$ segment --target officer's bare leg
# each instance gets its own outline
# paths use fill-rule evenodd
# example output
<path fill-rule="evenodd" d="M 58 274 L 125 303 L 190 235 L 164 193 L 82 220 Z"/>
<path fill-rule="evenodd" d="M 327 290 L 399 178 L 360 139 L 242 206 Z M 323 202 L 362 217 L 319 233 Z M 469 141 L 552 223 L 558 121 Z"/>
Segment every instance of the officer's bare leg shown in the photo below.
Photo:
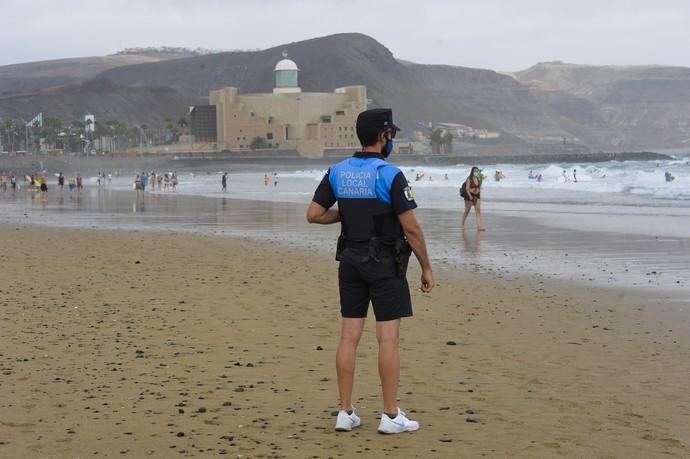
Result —
<path fill-rule="evenodd" d="M 365 318 L 342 318 L 341 338 L 336 356 L 336 366 L 341 407 L 341 409 L 348 411 L 352 409 L 352 396 L 356 355 L 356 350 L 361 337 L 365 321 Z"/>
<path fill-rule="evenodd" d="M 470 201 L 464 200 L 464 203 L 465 207 L 463 216 L 462 221 L 462 225 L 464 228 L 466 220 L 468 216 L 472 206 L 472 202 Z"/>
<path fill-rule="evenodd" d="M 399 339 L 400 319 L 396 320 L 376 322 L 376 330 L 379 347 L 378 366 L 382 386 L 384 406 L 384 412 L 393 414 L 397 412 L 397 395 L 400 371 L 399 346 Z"/>

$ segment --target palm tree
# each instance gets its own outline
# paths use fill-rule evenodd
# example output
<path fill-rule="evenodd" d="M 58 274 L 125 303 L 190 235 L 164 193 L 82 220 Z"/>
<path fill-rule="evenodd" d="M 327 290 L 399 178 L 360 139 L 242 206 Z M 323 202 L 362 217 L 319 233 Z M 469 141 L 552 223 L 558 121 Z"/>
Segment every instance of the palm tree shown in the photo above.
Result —
<path fill-rule="evenodd" d="M 8 149 L 8 151 L 14 151 L 14 145 L 15 127 L 14 120 L 10 119 L 6 119 L 2 124 L 2 128 L 5 134 L 6 140 L 6 146 Z"/>
<path fill-rule="evenodd" d="M 444 154 L 448 154 L 452 153 L 452 149 L 453 135 L 448 131 L 447 131 L 442 135 L 442 140 L 444 148 Z"/>
<path fill-rule="evenodd" d="M 188 125 L 187 119 L 185 117 L 181 117 L 178 121 L 178 125 L 180 128 L 181 133 L 185 133 L 186 129 Z"/>
<path fill-rule="evenodd" d="M 140 126 L 140 127 L 142 134 L 143 142 L 147 143 L 145 144 L 148 145 L 149 143 L 149 136 L 148 132 L 149 128 L 147 124 L 143 123 Z"/>
<path fill-rule="evenodd" d="M 431 140 L 432 154 L 441 154 L 441 145 L 443 142 L 443 131 L 440 129 L 435 129 L 431 134 L 430 138 Z"/>
<path fill-rule="evenodd" d="M 89 118 L 87 118 L 84 123 L 85 127 L 85 131 L 90 141 L 94 140 L 93 139 L 93 130 L 94 132 L 93 120 Z"/>
<path fill-rule="evenodd" d="M 52 117 L 46 117 L 43 122 L 43 127 L 41 130 L 41 135 L 44 137 L 49 148 L 52 149 L 56 148 L 58 137 L 58 135 L 62 128 L 62 123 L 59 119 Z"/>
<path fill-rule="evenodd" d="M 21 122 L 15 124 L 15 136 L 18 136 L 23 133 L 23 134 L 19 139 L 24 138 L 25 142 L 23 150 L 29 150 L 28 145 L 28 132 L 27 123 L 22 120 Z M 21 139 L 18 143 L 21 145 Z M 16 141 L 18 139 L 15 139 L 15 143 Z"/>

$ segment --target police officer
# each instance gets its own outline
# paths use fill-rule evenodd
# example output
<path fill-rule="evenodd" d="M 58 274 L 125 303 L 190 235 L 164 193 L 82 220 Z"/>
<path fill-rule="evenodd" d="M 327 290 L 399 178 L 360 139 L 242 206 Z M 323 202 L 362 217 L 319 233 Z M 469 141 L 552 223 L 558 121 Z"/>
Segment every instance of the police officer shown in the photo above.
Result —
<path fill-rule="evenodd" d="M 417 206 L 406 178 L 400 170 L 384 161 L 392 151 L 392 142 L 398 128 L 393 122 L 391 109 L 375 109 L 359 113 L 356 129 L 363 150 L 330 168 L 319 185 L 307 212 L 307 220 L 311 223 L 325 224 L 342 223 L 336 258 L 339 262 L 339 288 L 342 320 L 341 337 L 336 357 L 336 365 L 341 408 L 338 414 L 335 428 L 339 431 L 348 431 L 360 425 L 360 419 L 356 414 L 352 402 L 356 350 L 362 333 L 370 301 L 376 318 L 376 330 L 379 347 L 379 370 L 383 395 L 383 411 L 377 431 L 388 434 L 415 431 L 420 427 L 418 423 L 407 418 L 397 405 L 397 394 L 400 371 L 398 342 L 401 318 L 413 316 L 409 288 L 405 275 L 410 252 L 414 252 L 422 268 L 421 288 L 425 293 L 432 290 L 434 283 L 423 234 L 413 211 Z M 338 209 L 330 208 L 337 202 Z"/>

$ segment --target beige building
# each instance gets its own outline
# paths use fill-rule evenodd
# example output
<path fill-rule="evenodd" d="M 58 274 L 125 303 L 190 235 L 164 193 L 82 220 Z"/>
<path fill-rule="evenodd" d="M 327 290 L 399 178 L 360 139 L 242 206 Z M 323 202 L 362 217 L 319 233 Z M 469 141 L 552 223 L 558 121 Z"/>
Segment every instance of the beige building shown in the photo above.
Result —
<path fill-rule="evenodd" d="M 335 89 L 333 93 L 302 93 L 298 83 L 298 67 L 293 61 L 286 58 L 277 63 L 274 70 L 275 86 L 273 93 L 251 94 L 240 94 L 236 87 L 227 87 L 209 92 L 209 102 L 216 107 L 217 139 L 219 149 L 240 150 L 255 148 L 277 148 L 283 150 L 296 150 L 302 156 L 315 158 L 323 156 L 326 150 L 356 150 L 359 146 L 355 128 L 357 115 L 367 108 L 366 86 L 349 86 Z"/>

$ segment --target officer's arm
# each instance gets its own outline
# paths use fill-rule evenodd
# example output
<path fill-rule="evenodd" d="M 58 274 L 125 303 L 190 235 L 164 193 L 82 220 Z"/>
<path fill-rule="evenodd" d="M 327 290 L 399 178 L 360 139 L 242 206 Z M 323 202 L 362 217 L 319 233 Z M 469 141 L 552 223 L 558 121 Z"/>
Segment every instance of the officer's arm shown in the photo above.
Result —
<path fill-rule="evenodd" d="M 312 201 L 309 206 L 307 212 L 307 221 L 310 223 L 325 224 L 323 225 L 336 223 L 340 221 L 339 211 L 335 209 L 327 209 L 316 202 Z"/>
<path fill-rule="evenodd" d="M 431 271 L 431 267 L 422 230 L 417 220 L 413 210 L 408 210 L 398 215 L 399 221 L 406 237 L 421 266 L 422 270 L 427 270 Z"/>

